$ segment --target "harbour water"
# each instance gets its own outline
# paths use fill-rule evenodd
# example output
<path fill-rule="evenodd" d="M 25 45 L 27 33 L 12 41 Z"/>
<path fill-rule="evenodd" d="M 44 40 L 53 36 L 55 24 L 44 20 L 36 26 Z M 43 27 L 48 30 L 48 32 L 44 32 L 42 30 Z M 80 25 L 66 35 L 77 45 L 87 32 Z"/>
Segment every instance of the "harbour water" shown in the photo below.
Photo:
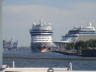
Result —
<path fill-rule="evenodd" d="M 72 62 L 73 68 L 73 70 L 96 70 L 96 57 L 87 57 L 73 56 L 66 55 L 53 52 L 41 53 L 32 53 L 30 49 L 31 48 L 18 48 L 17 50 L 9 51 L 5 51 L 3 55 L 4 61 L 3 59 L 3 63 L 8 65 L 12 67 L 12 63 L 14 59 L 15 63 L 15 67 L 58 67 L 56 68 L 60 67 L 58 68 L 62 67 L 60 68 L 64 67 L 69 66 L 69 62 Z"/>

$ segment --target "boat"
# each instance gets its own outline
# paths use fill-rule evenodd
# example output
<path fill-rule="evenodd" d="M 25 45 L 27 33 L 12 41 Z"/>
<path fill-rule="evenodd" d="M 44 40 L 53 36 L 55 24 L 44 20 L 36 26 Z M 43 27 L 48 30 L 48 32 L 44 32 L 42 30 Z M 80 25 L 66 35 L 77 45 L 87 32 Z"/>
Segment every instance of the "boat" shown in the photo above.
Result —
<path fill-rule="evenodd" d="M 52 29 L 52 25 L 51 24 L 47 24 L 40 22 L 39 24 L 33 23 L 32 29 L 30 30 L 31 38 L 31 46 L 32 52 L 46 52 L 51 51 L 54 46 L 55 46 L 53 42 L 52 36 L 53 32 Z"/>
<path fill-rule="evenodd" d="M 92 40 L 96 39 L 96 28 L 93 26 L 92 26 L 91 22 L 87 27 L 80 27 L 82 26 L 78 27 L 74 27 L 73 29 L 69 30 L 67 34 L 62 37 L 62 41 L 66 43 L 69 43 L 79 41 L 86 41 L 92 39 L 94 39 Z"/>

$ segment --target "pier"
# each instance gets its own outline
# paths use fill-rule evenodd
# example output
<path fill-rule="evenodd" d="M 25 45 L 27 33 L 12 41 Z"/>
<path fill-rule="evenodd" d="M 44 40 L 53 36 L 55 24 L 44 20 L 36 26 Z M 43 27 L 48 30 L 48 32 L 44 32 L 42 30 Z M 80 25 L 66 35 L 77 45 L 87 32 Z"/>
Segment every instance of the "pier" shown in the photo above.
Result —
<path fill-rule="evenodd" d="M 3 71 L 6 72 L 96 72 L 96 71 L 72 71 L 66 69 L 68 68 L 53 68 L 53 70 L 49 70 L 49 68 L 7 68 Z"/>

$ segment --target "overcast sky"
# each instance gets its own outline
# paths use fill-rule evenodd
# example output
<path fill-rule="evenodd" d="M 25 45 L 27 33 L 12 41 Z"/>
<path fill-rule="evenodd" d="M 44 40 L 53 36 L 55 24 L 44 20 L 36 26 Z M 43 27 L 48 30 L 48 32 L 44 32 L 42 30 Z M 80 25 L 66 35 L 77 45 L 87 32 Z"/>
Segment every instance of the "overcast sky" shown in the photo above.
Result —
<path fill-rule="evenodd" d="M 41 19 L 48 22 L 49 23 L 51 23 L 53 27 L 53 35 L 54 41 L 58 41 L 61 40 L 61 36 L 66 34 L 68 31 L 69 30 L 73 28 L 74 26 L 78 27 L 79 26 L 86 26 L 90 23 L 88 22 L 92 22 L 95 27 L 96 27 L 96 0 L 5 0 L 3 3 L 3 39 L 8 40 L 13 39 L 13 41 L 18 40 L 19 42 L 19 46 L 30 46 L 31 37 L 29 31 L 30 30 L 32 26 L 32 22 L 37 22 L 37 24 L 40 20 Z"/>

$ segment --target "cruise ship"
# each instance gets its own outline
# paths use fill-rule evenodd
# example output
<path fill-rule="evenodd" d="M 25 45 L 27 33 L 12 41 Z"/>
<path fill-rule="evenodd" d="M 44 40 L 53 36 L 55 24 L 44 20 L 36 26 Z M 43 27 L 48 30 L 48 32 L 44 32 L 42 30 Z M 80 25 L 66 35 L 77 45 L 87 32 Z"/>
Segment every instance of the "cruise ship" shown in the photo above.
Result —
<path fill-rule="evenodd" d="M 91 22 L 87 27 L 76 27 L 71 30 L 70 29 L 67 35 L 66 33 L 66 35 L 62 37 L 63 42 L 67 43 L 79 41 L 81 40 L 82 41 L 86 41 L 92 39 L 96 39 L 96 28 L 93 26 L 92 26 Z"/>
<path fill-rule="evenodd" d="M 55 46 L 53 42 L 52 37 L 53 32 L 52 29 L 52 25 L 50 24 L 46 24 L 42 22 L 38 23 L 40 24 L 36 24 L 34 23 L 31 30 L 30 29 L 31 39 L 31 46 L 32 52 L 46 52 L 51 51 L 54 46 Z"/>

